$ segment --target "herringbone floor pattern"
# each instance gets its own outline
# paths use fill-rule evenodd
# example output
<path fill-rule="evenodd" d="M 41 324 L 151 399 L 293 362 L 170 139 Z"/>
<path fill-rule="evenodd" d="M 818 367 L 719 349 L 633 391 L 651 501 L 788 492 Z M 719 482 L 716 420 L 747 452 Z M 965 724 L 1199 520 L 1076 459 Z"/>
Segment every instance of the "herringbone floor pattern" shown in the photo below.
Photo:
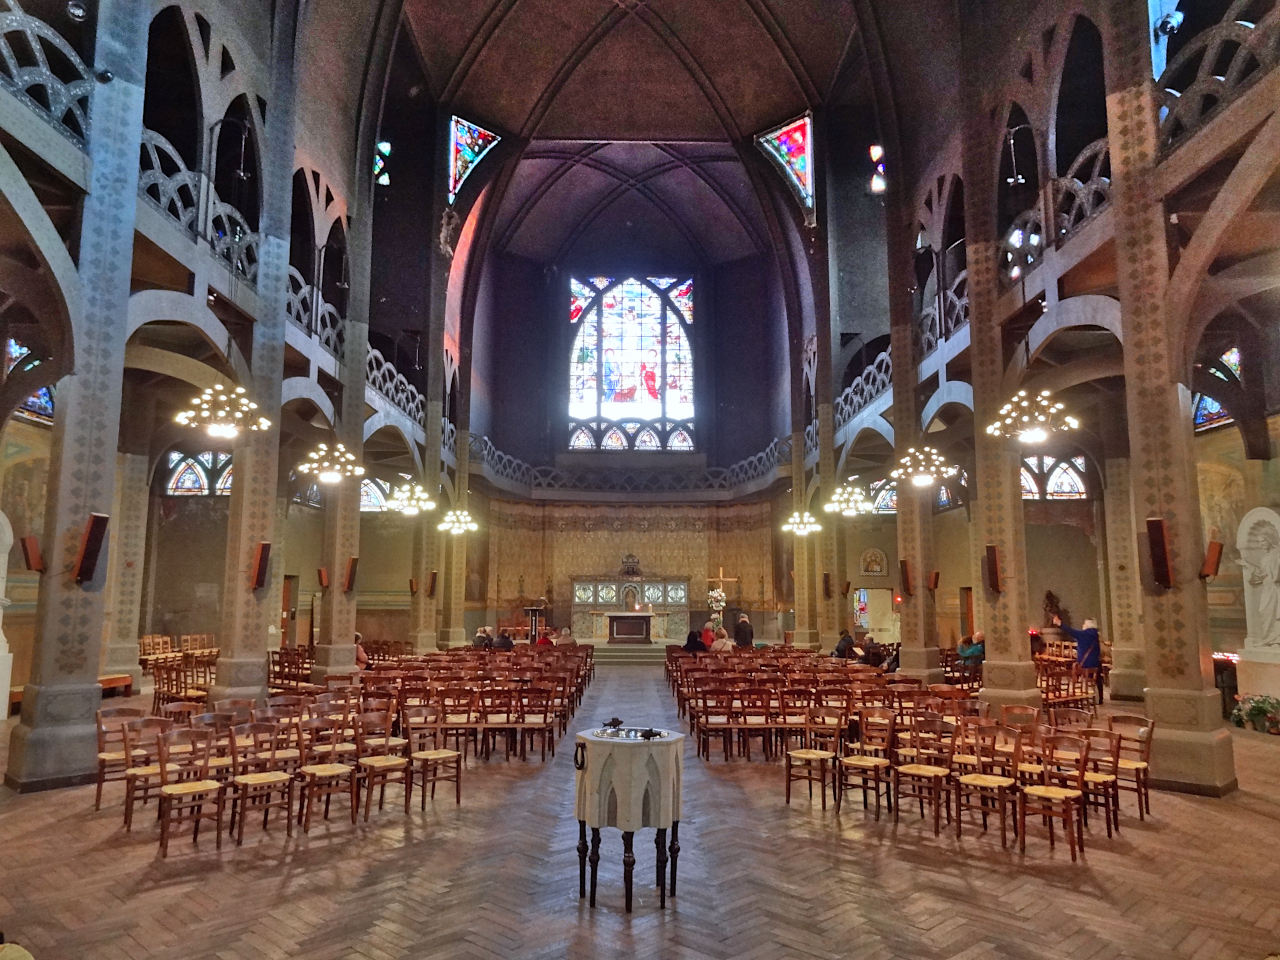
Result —
<path fill-rule="evenodd" d="M 1109 842 L 1096 824 L 1084 863 L 1072 866 L 1062 845 L 1052 856 L 1042 835 L 1033 836 L 1026 859 L 1001 851 L 997 834 L 935 837 L 916 817 L 875 823 L 855 804 L 839 816 L 801 795 L 785 807 L 780 764 L 701 762 L 688 744 L 678 897 L 661 913 L 651 887 L 654 849 L 648 833 L 637 836 L 637 901 L 630 917 L 622 911 L 620 839 L 605 831 L 599 905 L 593 912 L 577 900 L 571 737 L 551 763 L 470 763 L 460 810 L 444 792 L 424 814 L 405 816 L 390 806 L 365 828 L 336 819 L 304 838 L 250 830 L 242 849 L 178 840 L 163 863 L 150 825 L 124 835 L 117 803 L 92 812 L 92 787 L 19 797 L 0 787 L 0 929 L 44 960 L 182 960 L 481 958 L 910 958 L 1132 958 L 1263 958 L 1280 948 L 1280 742 L 1255 734 L 1236 738 L 1242 791 L 1223 801 L 1157 793 L 1154 821 L 1124 817 L 1122 838 Z M 608 717 L 679 727 L 658 666 L 602 669 L 577 717 L 578 728 Z"/>

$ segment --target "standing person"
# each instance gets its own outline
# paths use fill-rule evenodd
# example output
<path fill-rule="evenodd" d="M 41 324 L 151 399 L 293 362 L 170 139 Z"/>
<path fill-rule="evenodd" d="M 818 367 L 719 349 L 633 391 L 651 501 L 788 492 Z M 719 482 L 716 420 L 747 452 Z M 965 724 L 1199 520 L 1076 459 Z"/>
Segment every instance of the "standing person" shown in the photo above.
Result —
<path fill-rule="evenodd" d="M 735 626 L 734 631 L 734 642 L 736 646 L 744 648 L 749 648 L 753 646 L 754 634 L 753 628 L 746 613 L 741 613 Z"/>
<path fill-rule="evenodd" d="M 982 663 L 985 658 L 985 634 L 981 631 L 976 631 L 971 638 L 962 638 L 961 642 L 957 648 L 957 657 L 967 665 L 974 665 Z"/>
<path fill-rule="evenodd" d="M 1060 616 L 1054 615 L 1053 624 L 1069 634 L 1076 640 L 1076 659 L 1081 668 L 1095 670 L 1098 703 L 1103 703 L 1103 678 L 1101 670 L 1101 651 L 1099 634 L 1096 620 L 1092 618 L 1085 619 L 1080 630 L 1063 625 Z"/>

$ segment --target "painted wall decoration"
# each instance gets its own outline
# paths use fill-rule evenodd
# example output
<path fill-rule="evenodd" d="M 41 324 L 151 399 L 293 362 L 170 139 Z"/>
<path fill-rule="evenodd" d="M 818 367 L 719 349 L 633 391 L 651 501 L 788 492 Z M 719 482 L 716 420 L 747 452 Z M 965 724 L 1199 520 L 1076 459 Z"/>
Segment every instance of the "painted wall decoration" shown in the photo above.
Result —
<path fill-rule="evenodd" d="M 862 553 L 859 562 L 859 573 L 864 576 L 883 577 L 888 575 L 886 554 L 877 548 L 869 548 Z"/>

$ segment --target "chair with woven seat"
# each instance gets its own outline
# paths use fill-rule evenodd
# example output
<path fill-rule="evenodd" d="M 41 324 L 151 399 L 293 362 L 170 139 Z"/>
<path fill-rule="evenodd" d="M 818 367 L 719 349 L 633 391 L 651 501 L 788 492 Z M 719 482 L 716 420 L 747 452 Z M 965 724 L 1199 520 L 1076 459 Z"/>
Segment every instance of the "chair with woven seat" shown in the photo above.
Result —
<path fill-rule="evenodd" d="M 541 759 L 545 762 L 548 750 L 554 759 L 557 721 L 554 710 L 554 685 L 532 684 L 528 688 L 517 692 L 513 701 L 518 708 L 517 731 L 519 742 L 519 753 L 522 760 L 526 757 L 526 742 L 531 748 L 536 737 L 541 747 Z"/>
<path fill-rule="evenodd" d="M 1145 820 L 1145 816 L 1150 813 L 1149 763 L 1152 739 L 1156 722 L 1140 715 L 1117 714 L 1108 717 L 1108 728 L 1120 734 L 1121 740 L 1118 768 L 1118 789 L 1134 792 L 1138 801 L 1139 820 Z"/>
<path fill-rule="evenodd" d="M 176 726 L 191 726 L 192 718 L 206 711 L 206 704 L 190 701 L 173 701 L 162 705 L 156 713 L 160 716 L 173 720 Z"/>
<path fill-rule="evenodd" d="M 237 726 L 229 739 L 233 764 L 232 776 L 228 785 L 231 791 L 231 813 L 227 831 L 235 831 L 237 847 L 243 844 L 244 826 L 251 810 L 256 815 L 260 811 L 263 817 L 263 830 L 267 829 L 272 809 L 283 811 L 287 836 L 292 836 L 294 800 L 296 779 L 290 770 L 282 768 L 274 758 L 278 742 L 276 726 L 270 723 L 250 723 Z M 240 747 L 247 739 L 251 746 Z"/>
<path fill-rule="evenodd" d="M 1000 725 L 1015 727 L 1021 729 L 1025 734 L 1028 727 L 1032 727 L 1040 721 L 1040 709 L 1033 706 L 1017 704 L 1003 704 L 1000 709 Z"/>
<path fill-rule="evenodd" d="M 792 738 L 796 738 L 802 748 L 807 746 L 809 713 L 813 700 L 813 693 L 811 689 L 797 685 L 782 686 L 778 692 L 778 712 L 775 727 L 777 747 L 784 752 L 790 748 Z"/>
<path fill-rule="evenodd" d="M 838 759 L 836 774 L 836 811 L 840 811 L 845 790 L 855 788 L 861 790 L 864 809 L 868 807 L 867 790 L 871 790 L 875 798 L 875 819 L 879 821 L 882 792 L 889 811 L 893 811 L 890 768 L 892 764 L 891 756 L 896 736 L 896 714 L 889 707 L 867 707 L 858 713 L 858 728 L 859 738 L 855 743 L 845 743 L 846 754 Z"/>
<path fill-rule="evenodd" d="M 1067 734 L 1052 734 L 1041 737 L 1040 753 L 1043 770 L 1040 783 L 1024 784 L 1018 796 L 1018 828 L 1021 853 L 1025 854 L 1027 814 L 1043 817 L 1047 823 L 1051 850 L 1055 843 L 1053 820 L 1062 818 L 1073 862 L 1077 860 L 1077 847 L 1083 852 L 1083 821 L 1084 777 L 1088 761 L 1088 740 Z"/>
<path fill-rule="evenodd" d="M 125 786 L 124 823 L 127 831 L 131 830 L 134 804 L 141 802 L 144 806 L 157 794 L 160 785 L 159 738 L 173 728 L 173 721 L 166 718 L 147 717 L 125 721 L 122 729 L 125 755 L 131 757 L 140 755 L 146 758 L 142 764 L 128 767 L 124 771 Z"/>
<path fill-rule="evenodd" d="M 1087 823 L 1090 806 L 1102 806 L 1106 819 L 1106 831 L 1109 839 L 1114 831 L 1119 832 L 1119 765 L 1121 745 L 1121 735 L 1116 731 L 1098 728 L 1085 728 L 1072 732 L 1088 742 L 1088 764 L 1083 778 L 1084 794 L 1083 812 Z"/>
<path fill-rule="evenodd" d="M 302 785 L 299 792 L 297 817 L 303 828 L 304 833 L 309 832 L 312 813 L 317 800 L 324 798 L 323 818 L 328 821 L 331 797 L 345 795 L 349 798 L 351 823 L 356 824 L 358 808 L 358 771 L 354 764 L 337 762 L 331 752 L 315 748 L 342 741 L 342 728 L 338 721 L 328 718 L 312 718 L 301 723 L 303 763 L 296 771 Z"/>
<path fill-rule="evenodd" d="M 1093 718 L 1091 711 L 1075 707 L 1058 706 L 1053 708 L 1051 712 L 1054 726 L 1060 732 L 1076 732 L 1091 725 Z"/>
<path fill-rule="evenodd" d="M 732 737 L 735 731 L 734 692 L 727 688 L 704 688 L 699 693 L 696 723 L 699 755 L 709 761 L 710 757 L 710 741 L 712 737 L 720 737 L 722 741 L 724 760 L 729 760 Z"/>
<path fill-rule="evenodd" d="M 375 788 L 379 791 L 378 807 L 380 811 L 384 806 L 386 786 L 397 782 L 403 786 L 405 814 L 409 813 L 409 803 L 411 792 L 410 760 L 402 752 L 409 741 L 391 736 L 392 715 L 381 711 L 359 713 L 353 718 L 355 723 L 359 775 L 365 782 L 365 803 L 364 820 L 368 822 Z"/>
<path fill-rule="evenodd" d="M 201 822 L 208 819 L 215 824 L 216 846 L 220 850 L 225 798 L 223 784 L 211 776 L 209 762 L 216 750 L 216 739 L 212 731 L 203 729 L 179 728 L 163 733 L 158 739 L 160 846 L 161 857 L 167 857 L 169 839 L 174 828 L 186 823 L 192 823 L 192 843 L 197 842 Z"/>
<path fill-rule="evenodd" d="M 803 781 L 809 783 L 809 795 L 812 800 L 812 789 L 814 782 L 820 785 L 822 808 L 826 810 L 827 796 L 827 784 L 830 779 L 834 791 L 835 779 L 831 768 L 836 755 L 833 751 L 806 748 L 787 751 L 785 755 L 786 803 L 790 803 L 792 782 Z"/>
<path fill-rule="evenodd" d="M 762 686 L 752 686 L 741 689 L 738 694 L 739 706 L 735 719 L 738 732 L 740 745 L 746 760 L 751 761 L 751 737 L 760 737 L 763 755 L 766 760 L 772 760 L 772 742 L 774 738 L 774 729 L 772 725 L 774 716 L 773 702 L 774 698 L 772 690 Z"/>
<path fill-rule="evenodd" d="M 247 698 L 229 698 L 212 702 L 212 710 L 216 713 L 228 713 L 232 715 L 234 724 L 243 724 L 251 721 L 251 712 L 256 704 L 255 700 Z"/>
<path fill-rule="evenodd" d="M 457 750 L 440 749 L 435 746 L 437 722 L 436 709 L 429 705 L 405 706 L 402 715 L 402 731 L 408 739 L 409 743 L 411 769 L 406 790 L 411 792 L 415 782 L 421 787 L 420 808 L 425 811 L 427 796 L 427 785 L 430 784 L 430 795 L 433 800 L 437 783 L 452 781 L 455 785 L 455 803 L 460 805 L 462 754 Z M 548 722 L 554 726 L 553 715 Z"/>
<path fill-rule="evenodd" d="M 985 832 L 990 814 L 997 813 L 1000 819 L 1002 848 L 1007 847 L 1007 826 L 1009 815 L 1014 814 L 1016 824 L 1017 778 L 1010 775 L 1021 761 L 1021 733 L 1017 728 L 1000 726 L 992 721 L 970 725 L 966 731 L 966 747 L 973 749 L 976 762 L 975 768 L 967 770 L 956 766 L 953 754 L 954 793 L 957 840 L 962 836 L 963 812 L 969 810 L 978 812 Z M 996 750 L 1001 743 L 1008 745 L 1009 750 Z"/>
<path fill-rule="evenodd" d="M 916 719 L 909 732 L 909 762 L 892 766 L 892 781 L 895 825 L 898 821 L 903 799 L 917 799 L 922 818 L 927 804 L 933 813 L 935 837 L 940 833 L 941 813 L 944 806 L 950 823 L 950 793 L 945 787 L 950 774 L 953 727 L 939 718 Z"/>
<path fill-rule="evenodd" d="M 114 707 L 98 709 L 96 718 L 97 736 L 97 777 L 94 809 L 99 810 L 104 784 L 108 782 L 124 782 L 126 769 L 147 758 L 146 752 L 140 749 L 131 755 L 125 744 L 123 727 L 127 721 L 140 719 L 146 714 L 142 708 Z"/>

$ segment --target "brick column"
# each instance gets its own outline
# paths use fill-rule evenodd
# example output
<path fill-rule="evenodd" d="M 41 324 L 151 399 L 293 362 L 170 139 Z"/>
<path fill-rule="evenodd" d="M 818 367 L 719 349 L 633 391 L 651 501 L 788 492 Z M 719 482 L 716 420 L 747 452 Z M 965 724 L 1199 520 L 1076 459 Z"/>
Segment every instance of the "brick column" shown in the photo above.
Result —
<path fill-rule="evenodd" d="M 121 453 L 117 455 L 115 504 L 112 515 L 114 526 L 114 549 L 110 553 L 107 574 L 109 601 L 104 615 L 102 673 L 128 673 L 134 677 L 135 689 L 141 684 L 138 642 L 145 567 L 147 529 L 150 501 L 150 460 L 145 454 Z"/>
<path fill-rule="evenodd" d="M 220 654 L 211 699 L 265 697 L 267 690 L 267 648 L 279 645 L 280 597 L 274 586 L 283 570 L 283 544 L 273 543 L 277 532 L 277 501 L 279 477 L 280 424 L 275 421 L 269 430 L 242 434 L 233 451 L 234 475 L 228 514 L 227 541 L 222 597 L 222 618 L 217 638 Z M 253 326 L 248 389 L 252 397 L 273 421 L 279 420 L 283 369 L 291 220 L 295 103 L 293 58 L 294 4 L 277 4 L 273 34 L 270 107 L 263 146 L 263 209 L 257 282 L 261 311 Z M 255 590 L 252 583 L 258 545 L 263 542 L 272 543 L 268 586 Z"/>
<path fill-rule="evenodd" d="M 1185 373 L 1179 355 L 1180 331 L 1169 329 L 1166 301 L 1170 264 L 1163 203 L 1149 192 L 1159 155 L 1155 104 L 1151 73 L 1150 27 L 1145 6 L 1114 0 L 1107 6 L 1113 41 L 1106 46 L 1107 99 L 1119 292 L 1121 306 L 1133 505 L 1140 536 L 1135 547 L 1144 566 L 1149 555 L 1144 520 L 1155 516 L 1165 521 L 1174 586 L 1167 589 L 1157 585 L 1148 568 L 1141 576 L 1143 640 L 1147 676 L 1146 709 L 1157 725 L 1152 754 L 1152 780 L 1176 789 L 1220 795 L 1236 787 L 1231 736 L 1222 723 L 1219 692 L 1214 687 L 1204 584 L 1198 579 L 1202 542 L 1189 389 L 1181 380 Z"/>
<path fill-rule="evenodd" d="M 81 316 L 72 316 L 76 371 L 58 382 L 58 411 L 53 428 L 44 534 L 48 571 L 43 575 L 36 613 L 36 638 L 31 681 L 24 690 L 21 720 L 12 732 L 5 783 L 21 792 L 93 780 L 96 769 L 96 710 L 102 698 L 97 682 L 102 636 L 105 579 L 113 531 L 111 526 L 93 579 L 77 585 L 73 571 L 88 514 L 110 514 L 113 505 L 127 309 L 129 297 L 148 24 L 151 7 L 128 0 L 100 0 L 95 67 L 113 72 L 112 81 L 93 85 L 90 104 L 91 129 L 88 146 L 89 189 L 80 215 L 79 272 L 83 298 Z"/>

